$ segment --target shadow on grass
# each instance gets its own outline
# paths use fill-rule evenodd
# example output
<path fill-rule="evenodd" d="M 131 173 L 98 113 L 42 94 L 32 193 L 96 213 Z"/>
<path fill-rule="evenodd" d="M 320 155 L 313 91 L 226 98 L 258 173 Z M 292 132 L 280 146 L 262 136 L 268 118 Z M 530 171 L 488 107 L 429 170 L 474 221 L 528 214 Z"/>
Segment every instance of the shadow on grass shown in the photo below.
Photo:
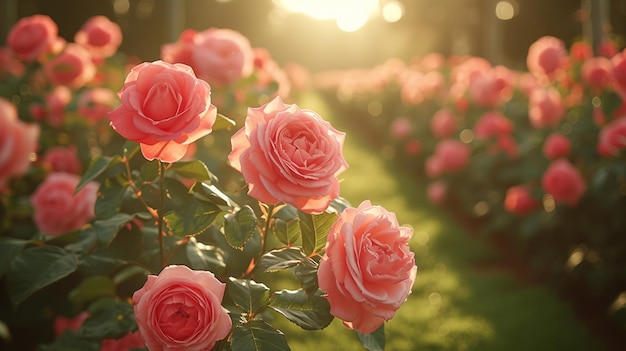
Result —
<path fill-rule="evenodd" d="M 449 216 L 428 202 L 422 188 L 402 168 L 384 161 L 377 151 L 371 149 L 338 120 L 338 116 L 332 116 L 317 99 L 311 97 L 298 103 L 301 107 L 315 110 L 341 130 L 348 131 L 344 153 L 351 168 L 343 175 L 341 194 L 355 206 L 363 200 L 371 200 L 373 204 L 382 206 L 396 214 L 400 223 L 414 228 L 414 234 L 411 240 L 411 248 L 415 253 L 419 271 L 412 293 L 393 319 L 386 324 L 387 350 L 483 350 L 532 351 L 579 350 L 605 350 L 601 343 L 593 338 L 583 324 L 576 320 L 570 307 L 545 286 L 518 282 L 514 277 L 506 272 L 476 270 L 476 264 L 496 260 L 496 252 L 484 243 L 475 240 Z M 284 331 L 292 350 L 358 350 L 362 348 L 354 333 L 343 327 L 337 318 L 324 332 L 305 332 L 284 319 L 277 317 L 275 326 Z"/>

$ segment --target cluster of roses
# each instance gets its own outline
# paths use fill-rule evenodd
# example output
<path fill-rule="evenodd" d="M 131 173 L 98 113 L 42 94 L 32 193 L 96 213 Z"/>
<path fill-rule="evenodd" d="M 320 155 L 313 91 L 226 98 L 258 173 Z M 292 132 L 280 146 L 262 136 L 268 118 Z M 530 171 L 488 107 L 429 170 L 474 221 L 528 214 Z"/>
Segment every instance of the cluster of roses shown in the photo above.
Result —
<path fill-rule="evenodd" d="M 626 51 L 620 51 L 613 41 L 607 40 L 598 47 L 599 54 L 595 57 L 590 44 L 584 41 L 576 42 L 568 50 L 561 39 L 546 35 L 529 46 L 526 62 L 528 70 L 519 71 L 500 65 L 493 65 L 485 58 L 469 56 L 447 58 L 435 53 L 415 58 L 408 63 L 395 59 L 370 69 L 325 72 L 315 77 L 318 86 L 326 90 L 330 99 L 353 115 L 357 126 L 366 127 L 372 142 L 383 150 L 383 156 L 400 160 L 426 179 L 425 192 L 432 201 L 474 221 L 478 219 L 484 231 L 502 233 L 543 254 L 541 267 L 565 267 L 573 272 L 589 269 L 588 280 L 600 291 L 623 280 L 618 273 L 624 267 L 623 250 L 615 250 L 616 243 L 624 243 L 616 228 L 626 225 L 621 219 L 625 204 L 624 151 L 626 147 Z M 582 253 L 583 258 L 572 261 L 570 255 Z M 611 291 L 604 296 L 616 296 L 620 291 Z M 585 224 L 576 218 L 588 218 Z M 591 218 L 604 218 L 595 223 Z"/>
<path fill-rule="evenodd" d="M 304 301 L 279 304 L 280 299 L 294 295 L 285 291 L 274 296 L 276 310 L 306 325 L 307 329 L 322 329 L 330 323 L 323 315 L 340 317 L 347 327 L 370 335 L 392 317 L 411 292 L 417 269 L 408 242 L 413 230 L 400 226 L 393 213 L 367 202 L 339 210 L 331 204 L 339 199 L 339 176 L 348 166 L 342 154 L 345 133 L 336 130 L 315 112 L 282 102 L 290 93 L 287 75 L 264 49 L 252 49 L 247 39 L 236 31 L 213 28 L 200 32 L 186 30 L 177 42 L 162 46 L 162 60 L 109 68 L 123 37 L 118 25 L 103 16 L 91 18 L 69 43 L 58 37 L 56 24 L 44 14 L 22 18 L 12 29 L 2 56 L 2 96 L 0 100 L 0 190 L 2 225 L 0 229 L 1 282 L 7 293 L 2 304 L 17 309 L 41 290 L 68 285 L 65 302 L 53 302 L 59 307 L 71 302 L 70 314 L 57 311 L 46 301 L 49 330 L 55 324 L 57 341 L 30 333 L 27 342 L 53 342 L 53 347 L 78 347 L 117 350 L 130 348 L 204 350 L 230 343 L 233 349 L 258 349 L 258 343 L 288 349 L 280 334 L 261 321 L 261 310 L 272 303 L 260 284 L 249 279 L 257 264 L 271 271 L 307 264 L 313 275 Z M 263 221 L 233 202 L 209 182 L 215 181 L 202 160 L 193 160 L 199 140 L 216 130 L 219 123 L 232 127 L 235 122 L 219 114 L 216 106 L 245 103 L 252 96 L 256 102 L 267 100 L 261 106 L 247 109 L 244 126 L 229 137 L 232 147 L 225 152 L 230 166 L 240 172 L 248 191 L 247 203 L 264 213 Z M 291 208 L 310 222 L 314 231 L 313 243 L 303 237 L 301 249 L 291 227 L 283 249 L 265 250 L 280 208 Z M 212 228 L 242 236 L 235 249 L 198 239 Z M 228 277 L 196 266 L 225 268 L 225 251 L 234 252 L 231 260 L 245 269 Z M 140 286 L 127 297 L 123 294 L 128 265 L 141 271 Z M 23 327 L 11 311 L 1 307 L 0 324 L 10 335 Z M 320 295 L 328 304 L 313 303 L 312 318 L 302 311 L 290 312 L 290 307 Z M 244 247 L 253 235 L 261 235 L 262 251 L 249 257 Z M 136 244 L 132 254 L 115 255 L 112 248 L 118 242 Z M 175 264 L 176 250 L 181 247 L 194 256 Z M 19 348 L 20 336 L 16 334 L 3 342 Z M 149 197 L 155 191 L 160 193 L 160 202 Z M 94 275 L 81 275 L 81 266 Z M 257 328 L 263 332 L 261 336 L 250 334 Z M 260 295 L 239 295 L 248 290 Z M 119 74 L 126 74 L 126 79 L 118 82 Z M 127 210 L 132 204 L 142 210 Z M 225 305 L 226 294 L 233 305 Z M 140 150 L 143 159 L 133 156 Z M 137 232 L 142 239 L 132 241 Z"/>

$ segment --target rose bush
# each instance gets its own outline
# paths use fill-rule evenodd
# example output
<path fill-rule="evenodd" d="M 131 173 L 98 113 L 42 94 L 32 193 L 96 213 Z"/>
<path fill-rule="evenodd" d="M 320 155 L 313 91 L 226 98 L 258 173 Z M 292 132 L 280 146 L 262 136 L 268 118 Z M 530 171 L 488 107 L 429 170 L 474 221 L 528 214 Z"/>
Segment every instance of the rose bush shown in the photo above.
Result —
<path fill-rule="evenodd" d="M 138 62 L 116 51 L 120 43 L 120 27 L 102 16 L 89 19 L 69 43 L 58 37 L 56 24 L 46 15 L 22 19 L 13 29 L 0 72 L 0 344 L 1 349 L 84 350 L 290 350 L 285 335 L 271 324 L 278 315 L 307 330 L 324 330 L 336 316 L 345 320 L 366 348 L 385 346 L 384 326 L 408 296 L 415 277 L 415 260 L 407 245 L 410 229 L 399 226 L 392 212 L 365 203 L 355 210 L 340 194 L 338 176 L 348 167 L 342 152 L 345 135 L 313 111 L 290 102 L 291 80 L 266 49 L 250 47 L 246 37 L 229 29 L 185 30 L 177 43 L 164 44 L 162 61 Z M 369 304 L 361 305 L 359 319 L 347 318 L 337 303 L 336 287 L 327 292 L 318 285 L 318 272 L 332 226 L 332 241 L 360 239 L 368 262 L 360 268 L 373 274 L 358 283 L 368 287 Z M 360 211 L 354 218 L 371 227 L 351 234 L 346 212 Z M 329 262 L 340 262 L 339 248 L 332 244 L 335 253 L 328 256 Z M 388 269 L 397 269 L 393 277 L 383 272 Z M 291 273 L 290 290 L 283 287 Z M 333 263 L 335 275 L 342 263 Z"/>

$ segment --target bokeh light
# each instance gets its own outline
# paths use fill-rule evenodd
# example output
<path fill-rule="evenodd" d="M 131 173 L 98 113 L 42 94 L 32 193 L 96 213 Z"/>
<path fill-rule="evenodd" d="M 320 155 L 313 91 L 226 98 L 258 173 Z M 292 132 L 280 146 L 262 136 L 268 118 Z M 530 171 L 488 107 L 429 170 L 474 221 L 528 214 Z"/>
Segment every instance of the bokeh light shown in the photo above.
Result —
<path fill-rule="evenodd" d="M 379 5 L 379 0 L 276 0 L 277 5 L 281 6 L 289 11 L 297 13 L 301 13 L 318 20 L 335 20 L 338 28 L 346 32 L 352 32 L 357 30 L 366 24 L 370 17 L 377 13 Z"/>
<path fill-rule="evenodd" d="M 391 1 L 386 3 L 385 3 L 381 10 L 381 14 L 383 18 L 386 22 L 393 23 L 399 21 L 403 16 L 405 11 L 404 6 L 401 2 L 397 1 Z"/>
<path fill-rule="evenodd" d="M 505 1 L 500 1 L 496 4 L 495 11 L 496 17 L 501 20 L 511 20 L 517 13 L 517 4 L 513 2 L 504 0 Z"/>

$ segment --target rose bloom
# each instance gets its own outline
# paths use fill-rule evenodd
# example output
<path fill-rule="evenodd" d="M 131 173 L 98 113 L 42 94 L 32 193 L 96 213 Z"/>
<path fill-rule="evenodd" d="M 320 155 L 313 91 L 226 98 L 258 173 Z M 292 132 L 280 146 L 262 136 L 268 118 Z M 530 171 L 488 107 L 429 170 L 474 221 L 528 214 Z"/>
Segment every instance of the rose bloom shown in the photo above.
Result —
<path fill-rule="evenodd" d="M 37 14 L 29 17 L 25 17 L 21 19 L 14 25 L 9 33 L 7 40 L 7 45 L 15 55 L 18 58 L 25 61 L 34 61 L 44 55 L 51 53 L 58 52 L 64 41 L 58 37 L 58 28 L 55 22 L 49 16 Z"/>
<path fill-rule="evenodd" d="M 73 147 L 54 146 L 47 150 L 44 155 L 42 161 L 45 164 L 54 172 L 62 172 L 76 174 L 80 174 L 82 167 L 77 155 L 76 149 Z"/>
<path fill-rule="evenodd" d="M 55 317 L 53 324 L 55 335 L 58 337 L 62 335 L 66 330 L 70 330 L 75 333 L 78 331 L 83 323 L 90 315 L 86 312 L 82 312 L 73 317 L 69 318 L 63 316 L 59 316 Z"/>
<path fill-rule="evenodd" d="M 584 62 L 581 68 L 581 76 L 583 81 L 590 86 L 595 93 L 598 93 L 605 89 L 611 83 L 613 71 L 611 60 L 605 57 L 593 57 Z"/>
<path fill-rule="evenodd" d="M 414 255 L 409 248 L 408 242 L 412 234 L 412 228 L 399 226 L 395 214 L 379 206 L 374 206 L 368 201 L 364 201 L 357 208 L 349 207 L 344 210 L 331 228 L 327 238 L 326 250 L 319 265 L 318 278 L 320 289 L 324 290 L 330 305 L 330 314 L 341 319 L 346 327 L 356 330 L 363 334 L 371 333 L 393 317 L 400 306 L 404 303 L 411 291 L 417 272 Z"/>
<path fill-rule="evenodd" d="M 47 78 L 50 82 L 56 85 L 65 85 L 74 89 L 81 88 L 95 77 L 96 72 L 96 68 L 88 51 L 84 48 L 74 43 L 69 43 L 60 54 L 44 64 L 44 71 Z"/>
<path fill-rule="evenodd" d="M 180 160 L 185 154 L 189 144 L 210 133 L 218 112 L 211 103 L 210 96 L 211 87 L 204 81 L 196 77 L 191 67 L 183 64 L 171 64 L 161 61 L 147 62 L 135 66 L 128 75 L 120 92 L 121 105 L 109 113 L 112 127 L 121 135 L 127 139 L 140 143 L 142 153 L 147 160 L 157 159 L 170 163 Z"/>
<path fill-rule="evenodd" d="M 602 128 L 599 134 L 599 139 L 597 147 L 597 152 L 603 156 L 616 156 L 622 149 L 626 148 L 626 117 L 616 119 Z"/>
<path fill-rule="evenodd" d="M 456 117 L 452 111 L 446 108 L 442 108 L 435 113 L 432 118 L 430 124 L 430 128 L 433 134 L 439 138 L 443 138 L 447 137 L 451 135 L 456 131 L 457 127 Z"/>
<path fill-rule="evenodd" d="M 396 139 L 404 139 L 408 137 L 411 133 L 412 125 L 411 121 L 408 117 L 402 116 L 394 119 L 390 127 L 391 136 Z"/>
<path fill-rule="evenodd" d="M 308 213 L 320 213 L 327 209 L 331 201 L 339 196 L 339 184 L 337 176 L 348 167 L 342 153 L 346 133 L 338 131 L 313 111 L 300 109 L 297 105 L 284 104 L 280 97 L 276 97 L 268 103 L 258 108 L 249 108 L 244 127 L 231 137 L 232 151 L 228 156 L 231 166 L 242 173 L 245 180 L 249 185 L 248 194 L 258 200 L 268 204 L 276 204 L 282 201 Z"/>
<path fill-rule="evenodd" d="M 17 109 L 13 104 L 4 98 L 0 98 L 0 189 L 4 186 L 5 182 L 10 178 L 23 175 L 27 172 L 31 161 L 31 156 L 36 150 L 40 133 L 40 129 L 38 125 L 32 124 L 27 124 L 18 119 Z"/>
<path fill-rule="evenodd" d="M 548 159 L 552 160 L 563 157 L 567 157 L 569 155 L 571 146 L 570 141 L 566 136 L 558 132 L 554 132 L 547 137 L 545 141 L 542 149 L 544 156 Z"/>
<path fill-rule="evenodd" d="M 148 349 L 152 351 L 171 350 L 210 350 L 216 342 L 223 339 L 229 334 L 232 327 L 232 322 L 227 312 L 221 305 L 225 290 L 225 284 L 221 282 L 210 271 L 195 271 L 185 266 L 179 265 L 170 265 L 162 270 L 158 276 L 148 275 L 147 280 L 143 287 L 133 294 L 134 312 L 138 327 Z"/>
<path fill-rule="evenodd" d="M 480 106 L 487 107 L 494 107 L 511 98 L 512 94 L 513 73 L 507 68 L 503 66 L 496 66 L 483 73 L 484 74 L 477 75 L 470 81 L 469 92 L 474 102 Z"/>
<path fill-rule="evenodd" d="M 553 87 L 535 89 L 531 94 L 529 101 L 529 116 L 531 125 L 535 128 L 539 129 L 549 127 L 553 128 L 557 127 L 565 115 L 565 109 L 560 93 Z"/>
<path fill-rule="evenodd" d="M 6 47 L 0 47 L 0 79 L 5 79 L 9 75 L 16 76 L 20 76 L 24 73 L 25 69 L 24 63 L 16 59 L 10 49 Z"/>
<path fill-rule="evenodd" d="M 87 117 L 90 121 L 97 122 L 103 120 L 108 119 L 108 115 L 114 108 L 114 107 L 118 102 L 118 98 L 112 90 L 100 87 L 96 87 L 82 91 L 79 96 L 77 102 L 77 110 L 80 115 Z"/>
<path fill-rule="evenodd" d="M 195 47 L 194 40 L 198 32 L 192 29 L 185 29 L 180 35 L 176 42 L 172 43 L 162 44 L 161 49 L 160 56 L 162 60 L 171 63 L 182 63 L 192 67 L 194 67 L 193 55 L 194 45 Z"/>
<path fill-rule="evenodd" d="M 514 214 L 520 215 L 524 215 L 529 213 L 538 208 L 540 203 L 539 200 L 533 197 L 528 186 L 526 185 L 516 185 L 518 186 L 513 186 L 507 189 L 504 202 L 504 206 L 507 211 Z"/>
<path fill-rule="evenodd" d="M 577 41 L 572 44 L 570 48 L 570 57 L 573 61 L 578 62 L 582 62 L 592 57 L 593 57 L 593 50 L 589 42 L 583 41 Z"/>
<path fill-rule="evenodd" d="M 253 70 L 254 53 L 252 48 L 248 39 L 240 33 L 230 29 L 210 28 L 197 34 L 194 39 L 194 49 L 192 55 L 194 66 L 193 66 L 199 77 L 214 85 L 225 86 L 233 83 L 252 74 Z"/>
<path fill-rule="evenodd" d="M 113 22 L 104 16 L 94 16 L 87 20 L 83 26 L 76 33 L 74 37 L 74 41 L 87 49 L 93 58 L 100 59 L 113 56 L 116 52 L 122 41 L 122 33 L 120 27 L 117 23 Z"/>
<path fill-rule="evenodd" d="M 575 207 L 586 190 L 586 184 L 579 171 L 566 159 L 559 159 L 552 162 L 542 177 L 542 186 L 545 192 L 551 195 L 557 203 L 564 203 Z"/>
<path fill-rule="evenodd" d="M 514 127 L 512 122 L 500 112 L 496 111 L 490 111 L 483 114 L 476 122 L 473 128 L 473 131 L 477 139 L 484 140 L 502 135 L 511 133 Z"/>
<path fill-rule="evenodd" d="M 526 62 L 530 73 L 537 77 L 544 77 L 552 80 L 557 72 L 564 67 L 567 57 L 567 53 L 564 42 L 562 40 L 552 36 L 545 36 L 540 38 L 529 46 Z"/>
<path fill-rule="evenodd" d="M 74 230 L 79 229 L 95 217 L 94 210 L 99 185 L 94 182 L 87 183 L 79 192 L 75 193 L 75 190 L 79 183 L 80 179 L 78 175 L 61 172 L 55 172 L 49 174 L 44 181 L 37 188 L 30 198 L 31 204 L 34 210 L 34 221 L 41 232 L 48 236 L 56 236 L 63 233 Z"/>
<path fill-rule="evenodd" d="M 469 161 L 470 153 L 471 151 L 468 145 L 460 141 L 452 139 L 443 139 L 436 145 L 434 154 L 440 161 L 443 172 L 453 172 L 461 169 L 465 167 Z"/>
<path fill-rule="evenodd" d="M 432 203 L 437 204 L 442 204 L 445 200 L 447 189 L 446 184 L 442 181 L 434 181 L 427 186 L 426 193 L 428 198 Z"/>

